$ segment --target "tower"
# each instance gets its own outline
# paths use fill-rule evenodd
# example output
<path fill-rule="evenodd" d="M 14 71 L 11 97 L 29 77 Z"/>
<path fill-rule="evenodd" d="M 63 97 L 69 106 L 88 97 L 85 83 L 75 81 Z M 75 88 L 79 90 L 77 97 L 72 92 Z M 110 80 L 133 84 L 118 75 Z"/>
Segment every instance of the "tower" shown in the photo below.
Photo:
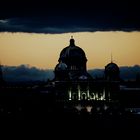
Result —
<path fill-rule="evenodd" d="M 112 52 L 111 55 L 111 62 L 105 66 L 105 72 L 104 70 L 105 78 L 107 81 L 119 81 L 120 79 L 120 71 L 118 65 L 113 62 Z"/>

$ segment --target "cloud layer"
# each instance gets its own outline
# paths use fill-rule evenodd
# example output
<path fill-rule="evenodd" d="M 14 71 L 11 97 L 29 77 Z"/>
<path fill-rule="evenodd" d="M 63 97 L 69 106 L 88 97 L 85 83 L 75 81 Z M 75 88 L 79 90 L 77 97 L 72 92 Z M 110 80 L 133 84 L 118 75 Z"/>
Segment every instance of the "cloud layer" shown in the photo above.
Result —
<path fill-rule="evenodd" d="M 121 2 L 117 1 L 110 2 L 106 0 L 107 1 L 102 1 L 98 0 L 92 1 L 88 0 L 84 1 L 72 1 L 66 2 L 59 0 L 60 1 L 47 0 L 44 2 L 40 0 L 27 2 L 24 1 L 16 2 L 17 1 L 7 2 L 6 1 L 1 3 L 0 16 L 0 32 L 6 32 L 4 31 L 13 32 L 20 32 L 43 33 L 57 33 L 78 32 L 82 32 L 87 31 L 91 32 L 98 31 L 140 31 L 140 14 L 139 16 L 140 10 L 139 5 L 133 0 L 133 2 L 125 1 Z"/>

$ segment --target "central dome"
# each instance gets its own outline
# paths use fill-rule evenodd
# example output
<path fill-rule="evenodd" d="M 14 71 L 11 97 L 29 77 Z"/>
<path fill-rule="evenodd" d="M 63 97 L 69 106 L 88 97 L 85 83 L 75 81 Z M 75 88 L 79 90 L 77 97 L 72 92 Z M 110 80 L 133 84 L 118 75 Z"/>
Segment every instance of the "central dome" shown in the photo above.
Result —
<path fill-rule="evenodd" d="M 86 70 L 86 65 L 87 59 L 84 51 L 79 47 L 75 45 L 75 41 L 72 37 L 70 40 L 70 45 L 65 48 L 61 51 L 59 60 L 57 61 L 65 63 L 68 67 L 70 69 L 72 67 L 76 69 L 83 70 L 81 69 Z"/>
<path fill-rule="evenodd" d="M 73 60 L 77 59 L 81 59 L 86 61 L 87 60 L 84 52 L 81 48 L 76 46 L 72 47 L 73 46 L 69 46 L 65 48 L 61 51 L 60 55 L 59 62 L 62 61 L 66 61 L 66 59 L 75 59 Z"/>
<path fill-rule="evenodd" d="M 91 79 L 91 77 L 87 72 L 86 66 L 87 60 L 85 53 L 81 48 L 75 45 L 75 41 L 72 36 L 71 40 L 70 38 L 70 42 L 69 46 L 66 47 L 61 51 L 60 56 L 58 60 L 59 63 L 56 65 L 55 70 L 55 79 L 60 80 L 68 80 L 66 79 L 73 80 L 84 80 Z"/>

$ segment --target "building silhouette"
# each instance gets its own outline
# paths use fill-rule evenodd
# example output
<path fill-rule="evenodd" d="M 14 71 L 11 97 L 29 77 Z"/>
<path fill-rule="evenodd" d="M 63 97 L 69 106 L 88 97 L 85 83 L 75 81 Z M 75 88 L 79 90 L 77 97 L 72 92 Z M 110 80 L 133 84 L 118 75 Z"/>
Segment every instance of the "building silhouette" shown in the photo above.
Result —
<path fill-rule="evenodd" d="M 75 41 L 72 36 L 70 40 L 70 45 L 62 50 L 60 54 L 60 56 L 58 62 L 60 62 L 56 65 L 55 70 L 55 80 L 61 80 L 59 81 L 66 80 L 73 81 L 83 79 L 91 79 L 91 76 L 87 73 L 86 62 L 87 64 L 87 59 L 84 51 L 79 47 L 75 45 Z"/>
<path fill-rule="evenodd" d="M 108 64 L 105 66 L 105 79 L 111 81 L 119 81 L 120 79 L 120 71 L 118 65 L 112 62 Z"/>
<path fill-rule="evenodd" d="M 119 85 L 118 83 L 120 79 L 119 77 L 120 71 L 119 73 L 119 68 L 116 64 L 112 62 L 108 64 L 105 66 L 105 70 L 104 74 L 105 74 L 104 79 L 98 80 L 93 78 L 87 71 L 86 62 L 87 64 L 87 59 L 84 50 L 79 47 L 75 45 L 75 41 L 72 36 L 70 40 L 70 45 L 62 50 L 60 54 L 60 56 L 58 60 L 58 63 L 55 68 L 55 77 L 54 81 L 55 81 L 56 94 L 56 98 L 59 100 L 82 101 L 80 100 L 89 101 L 105 101 L 116 100 L 117 98 L 116 96 L 119 90 Z"/>
<path fill-rule="evenodd" d="M 136 82 L 127 82 L 120 79 L 120 71 L 118 65 L 112 61 L 105 66 L 104 74 L 103 78 L 95 78 L 91 76 L 88 72 L 86 67 L 87 59 L 86 55 L 83 49 L 75 45 L 75 41 L 72 36 L 70 40 L 70 44 L 60 52 L 60 55 L 58 59 L 58 63 L 54 69 L 55 77 L 53 80 L 35 82 L 7 83 L 9 82 L 4 83 L 2 69 L 2 65 L 0 65 L 0 114 L 1 120 L 8 119 L 15 119 L 28 120 L 29 118 L 32 120 L 41 120 L 49 122 L 53 122 L 55 118 L 59 123 L 66 119 L 66 124 L 73 118 L 77 124 L 77 120 L 85 121 L 86 124 L 88 119 L 88 124 L 92 123 L 94 127 L 96 122 L 96 126 L 103 126 L 105 121 L 105 126 L 108 126 L 108 121 L 111 127 L 112 125 L 112 121 L 110 118 L 114 119 L 115 125 L 118 126 L 118 121 L 120 126 L 124 122 L 124 118 L 126 118 L 124 125 L 128 123 L 127 118 L 131 116 L 134 121 L 136 112 L 134 107 L 140 107 L 140 88 L 139 75 L 138 73 Z"/>

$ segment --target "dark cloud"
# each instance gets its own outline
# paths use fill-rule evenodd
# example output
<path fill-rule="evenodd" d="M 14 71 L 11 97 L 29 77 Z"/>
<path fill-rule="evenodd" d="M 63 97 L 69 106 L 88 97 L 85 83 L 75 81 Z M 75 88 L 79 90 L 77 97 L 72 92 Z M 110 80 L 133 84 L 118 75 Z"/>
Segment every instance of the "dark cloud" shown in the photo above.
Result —
<path fill-rule="evenodd" d="M 140 10 L 139 5 L 133 0 L 133 2 L 129 1 L 125 2 L 116 1 L 110 2 L 106 0 L 104 1 L 98 0 L 90 1 L 92 0 L 80 1 L 64 1 L 58 0 L 60 1 L 48 0 L 44 1 L 40 0 L 34 1 L 30 0 L 29 2 L 22 1 L 11 1 L 7 2 L 7 0 L 1 3 L 0 16 L 0 32 L 6 31 L 13 32 L 24 32 L 47 33 L 58 33 L 75 32 L 88 31 L 92 32 L 97 31 L 140 31 L 140 14 L 139 16 Z"/>
<path fill-rule="evenodd" d="M 57 23 L 57 25 L 54 24 L 54 22 L 50 21 L 47 22 L 46 20 L 42 19 L 34 18 L 30 19 L 20 18 L 13 18 L 15 19 L 10 19 L 0 20 L 0 31 L 3 32 L 1 31 L 18 32 L 29 32 L 33 33 L 31 32 L 40 33 L 57 33 L 74 32 L 87 31 L 98 30 L 96 29 L 92 29 L 92 28 L 87 26 L 87 28 L 85 25 L 81 25 L 73 24 L 75 25 L 69 24 L 63 25 L 65 24 L 61 22 L 61 21 Z"/>

